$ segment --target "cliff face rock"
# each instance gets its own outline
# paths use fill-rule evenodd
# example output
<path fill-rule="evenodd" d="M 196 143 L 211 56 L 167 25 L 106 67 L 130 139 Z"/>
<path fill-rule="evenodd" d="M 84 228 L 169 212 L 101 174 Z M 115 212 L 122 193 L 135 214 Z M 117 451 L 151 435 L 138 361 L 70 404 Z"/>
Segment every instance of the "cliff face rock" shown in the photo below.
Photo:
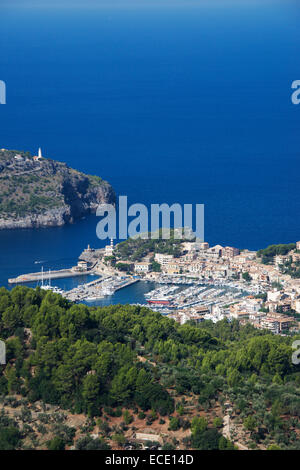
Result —
<path fill-rule="evenodd" d="M 91 185 L 88 178 L 65 178 L 62 185 L 62 192 L 65 204 L 70 208 L 70 218 L 73 220 L 83 217 L 87 213 L 95 212 L 100 203 L 115 203 L 115 194 L 111 186 L 106 182 L 102 181 L 101 184 L 97 184 Z"/>
<path fill-rule="evenodd" d="M 115 193 L 109 183 L 96 176 L 86 175 L 69 167 L 65 164 L 57 161 L 46 159 L 35 159 L 28 153 L 1 149 L 0 154 L 0 229 L 31 228 L 57 226 L 61 226 L 67 223 L 71 223 L 95 211 L 100 203 L 115 203 Z"/>
<path fill-rule="evenodd" d="M 66 208 L 52 209 L 47 211 L 43 214 L 34 214 L 14 219 L 6 218 L 0 218 L 0 229 L 35 228 L 42 227 L 61 226 L 71 221 L 70 210 L 68 206 L 64 207 Z"/>

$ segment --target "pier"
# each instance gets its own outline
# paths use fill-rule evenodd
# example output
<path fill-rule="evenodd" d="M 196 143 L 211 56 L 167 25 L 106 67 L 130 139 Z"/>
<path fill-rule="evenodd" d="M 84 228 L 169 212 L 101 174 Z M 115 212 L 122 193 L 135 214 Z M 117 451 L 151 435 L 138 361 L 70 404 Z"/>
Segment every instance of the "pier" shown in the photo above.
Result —
<path fill-rule="evenodd" d="M 24 274 L 22 274 L 15 278 L 8 279 L 8 284 L 15 284 L 22 283 L 33 282 L 64 278 L 68 278 L 73 277 L 85 275 L 94 274 L 94 270 L 77 271 L 71 268 L 67 269 L 58 270 L 47 272 L 39 272 Z"/>
<path fill-rule="evenodd" d="M 127 277 L 123 279 L 118 279 L 120 278 L 113 276 L 109 275 L 107 276 L 102 276 L 99 278 L 88 283 L 80 285 L 69 291 L 64 294 L 64 297 L 72 301 L 78 302 L 86 300 L 89 301 L 98 300 L 104 298 L 104 297 L 113 295 L 117 291 L 121 289 L 125 288 L 140 281 L 137 277 L 133 279 Z"/>
<path fill-rule="evenodd" d="M 114 290 L 117 291 L 124 288 L 134 284 L 140 281 L 140 279 L 129 279 L 131 280 L 127 280 L 120 284 L 115 287 Z"/>

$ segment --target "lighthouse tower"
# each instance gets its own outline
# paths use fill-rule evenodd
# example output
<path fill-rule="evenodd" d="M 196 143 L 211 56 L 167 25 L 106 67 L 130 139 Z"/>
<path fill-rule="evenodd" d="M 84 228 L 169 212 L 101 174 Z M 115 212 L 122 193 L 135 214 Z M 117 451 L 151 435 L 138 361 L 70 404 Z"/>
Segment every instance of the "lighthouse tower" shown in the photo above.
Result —
<path fill-rule="evenodd" d="M 43 158 L 41 148 L 39 148 L 38 151 L 38 155 L 33 156 L 33 160 L 36 161 L 38 161 L 42 159 Z"/>
<path fill-rule="evenodd" d="M 114 247 L 113 243 L 113 239 L 110 240 L 110 245 L 107 245 L 105 248 L 105 253 L 107 256 L 111 256 L 113 255 Z"/>

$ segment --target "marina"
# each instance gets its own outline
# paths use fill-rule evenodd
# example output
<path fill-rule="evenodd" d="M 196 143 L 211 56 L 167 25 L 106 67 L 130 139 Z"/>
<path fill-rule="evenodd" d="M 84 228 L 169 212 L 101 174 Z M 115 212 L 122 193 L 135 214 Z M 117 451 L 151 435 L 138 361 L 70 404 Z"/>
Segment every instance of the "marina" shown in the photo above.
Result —
<path fill-rule="evenodd" d="M 71 268 L 45 272 L 42 265 L 41 272 L 27 275 L 19 276 L 15 279 L 21 280 L 31 287 L 39 287 L 45 291 L 57 294 L 74 303 L 84 303 L 90 306 L 98 307 L 120 304 L 147 307 L 182 324 L 191 321 L 198 323 L 208 319 L 214 323 L 224 319 L 230 322 L 235 318 L 243 321 L 258 322 L 262 316 L 267 316 L 260 309 L 263 302 L 261 295 L 265 286 L 268 291 L 272 286 L 263 274 L 263 282 L 247 282 L 242 278 L 218 277 L 218 262 L 214 266 L 216 277 L 206 276 L 204 271 L 196 274 L 187 272 L 181 274 L 161 272 L 136 274 L 132 271 L 128 273 L 121 272 L 106 264 L 103 251 L 95 251 L 89 248 L 83 254 L 88 255 L 90 259 L 83 259 L 87 256 L 80 255 L 77 266 Z M 272 317 L 261 320 L 261 328 L 267 327 L 278 333 L 281 328 Z M 73 283 L 67 283 L 68 278 L 63 278 L 64 272 L 71 272 L 76 275 L 69 277 Z M 279 320 L 286 326 L 289 318 L 284 316 Z M 56 279 L 55 286 L 51 284 L 52 279 Z M 97 255 L 98 261 L 94 263 Z"/>
<path fill-rule="evenodd" d="M 238 281 L 218 280 L 201 279 L 185 275 L 168 275 L 162 274 L 156 277 L 154 282 L 146 277 L 111 274 L 108 269 L 101 273 L 93 264 L 92 269 L 86 269 L 84 273 L 78 269 L 78 266 L 68 269 L 52 270 L 44 271 L 43 266 L 40 272 L 21 275 L 13 279 L 9 279 L 9 283 L 36 283 L 44 290 L 59 294 L 68 300 L 77 303 L 82 302 L 91 305 L 108 305 L 112 303 L 120 303 L 146 306 L 165 315 L 181 310 L 186 310 L 195 307 L 207 307 L 210 311 L 213 306 L 223 306 L 251 293 L 251 286 L 246 290 Z M 51 281 L 82 276 L 85 282 L 80 282 L 72 288 L 63 288 L 59 285 L 51 285 Z M 92 275 L 97 277 L 86 283 L 87 278 Z M 117 294 L 120 290 L 124 291 L 121 296 Z"/>
<path fill-rule="evenodd" d="M 69 300 L 76 302 L 80 302 L 85 301 L 89 303 L 92 302 L 97 301 L 106 297 L 111 297 L 118 291 L 132 285 L 137 283 L 140 279 L 128 277 L 122 276 L 123 277 L 109 276 L 105 277 L 103 276 L 94 281 L 81 285 L 67 292 L 64 292 L 63 296 Z"/>
<path fill-rule="evenodd" d="M 122 273 L 106 262 L 105 256 L 113 252 L 114 248 L 112 242 L 104 249 L 94 249 L 89 246 L 81 253 L 75 266 L 67 269 L 49 270 L 45 272 L 43 265 L 40 272 L 20 275 L 13 279 L 9 279 L 9 283 L 26 283 L 34 287 L 38 285 L 44 290 L 61 295 L 68 300 L 75 303 L 85 303 L 91 306 L 104 306 L 112 304 L 126 304 L 143 306 L 182 322 L 197 318 L 197 322 L 206 319 L 217 321 L 229 315 L 229 306 L 247 296 L 259 294 L 258 284 L 247 284 L 241 279 L 231 279 L 227 277 L 207 276 L 203 273 L 186 272 L 181 274 L 162 272 L 137 273 L 132 266 L 130 273 Z M 61 286 L 61 281 L 65 282 L 68 278 L 74 280 L 73 285 Z M 51 280 L 56 280 L 55 285 L 51 285 Z M 90 281 L 89 276 L 95 276 Z"/>
<path fill-rule="evenodd" d="M 125 276 L 121 278 L 113 276 L 109 276 L 79 286 L 62 295 L 69 300 L 76 302 L 83 302 L 89 305 L 101 306 L 120 303 L 125 304 L 137 305 L 150 308 L 164 315 L 171 315 L 179 311 L 187 312 L 191 309 L 199 309 L 206 313 L 206 315 L 210 315 L 213 307 L 223 307 L 246 296 L 249 292 L 236 285 L 231 285 L 231 283 L 224 283 L 221 285 L 213 285 L 209 282 L 200 282 L 191 281 L 187 284 L 183 283 L 184 279 L 174 279 L 172 285 L 171 283 L 159 278 L 154 282 L 147 280 Z M 121 296 L 118 291 L 122 291 Z"/>
<path fill-rule="evenodd" d="M 219 285 L 212 285 L 209 283 L 197 282 L 182 285 L 182 281 L 179 285 L 169 285 L 156 288 L 145 295 L 145 300 L 151 308 L 162 313 L 170 312 L 181 309 L 187 309 L 194 306 L 203 306 L 210 308 L 213 306 L 223 306 L 250 293 L 235 285 L 234 286 L 230 283 Z"/>

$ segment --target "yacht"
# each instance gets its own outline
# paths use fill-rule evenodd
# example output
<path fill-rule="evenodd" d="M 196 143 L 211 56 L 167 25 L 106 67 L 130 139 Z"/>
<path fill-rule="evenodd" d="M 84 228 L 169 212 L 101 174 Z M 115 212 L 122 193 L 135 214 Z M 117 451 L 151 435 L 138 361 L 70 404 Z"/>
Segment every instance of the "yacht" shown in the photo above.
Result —
<path fill-rule="evenodd" d="M 42 278 L 41 289 L 48 291 L 52 291 L 54 293 L 60 294 L 60 295 L 64 294 L 64 291 L 58 287 L 54 286 L 51 286 L 51 280 L 50 273 L 51 275 L 51 271 L 49 268 L 49 282 L 48 284 L 44 284 L 44 275 L 43 266 L 42 269 Z"/>
<path fill-rule="evenodd" d="M 102 290 L 102 294 L 106 296 L 109 296 L 114 294 L 114 289 L 111 287 L 107 286 L 103 286 Z"/>

